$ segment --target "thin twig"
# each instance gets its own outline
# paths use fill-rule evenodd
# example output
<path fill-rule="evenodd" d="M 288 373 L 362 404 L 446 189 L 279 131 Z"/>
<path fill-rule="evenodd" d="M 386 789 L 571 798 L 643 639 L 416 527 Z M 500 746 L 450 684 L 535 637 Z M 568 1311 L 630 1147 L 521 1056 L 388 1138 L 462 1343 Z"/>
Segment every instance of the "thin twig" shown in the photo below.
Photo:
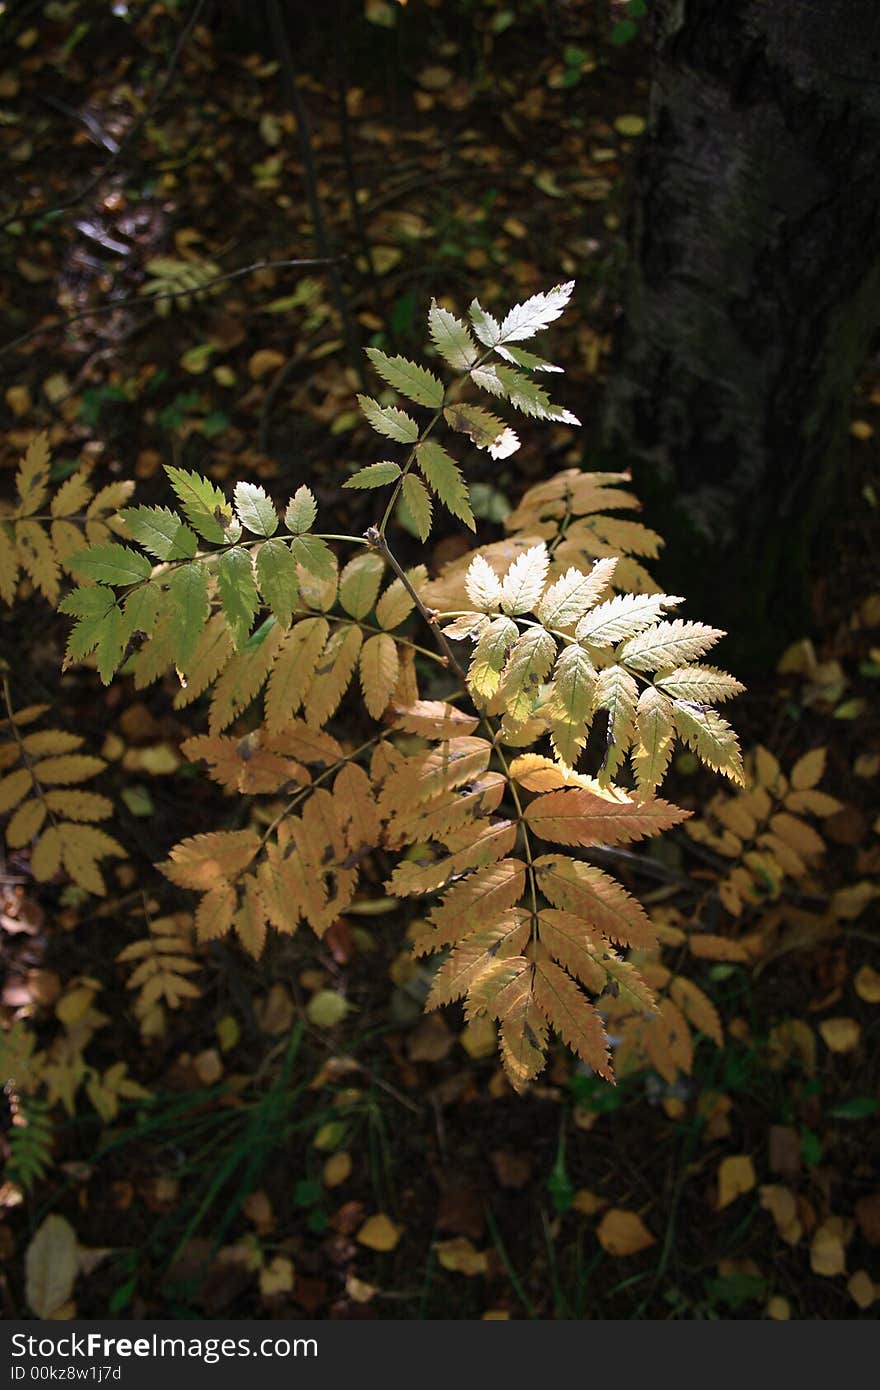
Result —
<path fill-rule="evenodd" d="M 77 312 L 58 322 L 50 324 L 42 324 L 0 347 L 0 356 L 19 347 L 40 333 L 59 330 L 79 321 L 111 312 L 126 306 L 146 304 L 188 296 L 194 298 L 218 284 L 240 278 L 260 270 L 321 266 L 332 264 L 332 260 L 325 258 L 306 258 L 275 261 L 259 261 L 232 271 L 223 273 L 204 282 L 195 289 L 191 287 L 159 292 L 147 295 L 135 295 Z"/>

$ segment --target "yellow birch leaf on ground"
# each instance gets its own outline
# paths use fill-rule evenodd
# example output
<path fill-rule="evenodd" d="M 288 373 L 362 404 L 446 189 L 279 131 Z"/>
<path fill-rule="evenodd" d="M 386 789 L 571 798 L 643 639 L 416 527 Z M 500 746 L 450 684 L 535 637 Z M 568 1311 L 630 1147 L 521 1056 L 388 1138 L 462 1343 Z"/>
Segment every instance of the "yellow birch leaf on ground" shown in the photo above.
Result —
<path fill-rule="evenodd" d="M 854 980 L 854 987 L 858 996 L 867 1003 L 875 1004 L 880 1003 L 880 972 L 868 965 L 864 965 L 858 971 Z"/>
<path fill-rule="evenodd" d="M 844 1053 L 852 1051 L 857 1047 L 860 1040 L 861 1030 L 859 1023 L 854 1019 L 843 1017 L 837 1017 L 824 1020 L 818 1024 L 819 1031 L 826 1045 L 834 1053 Z"/>
<path fill-rule="evenodd" d="M 40 1318 L 48 1319 L 57 1314 L 70 1297 L 79 1267 L 77 1235 L 68 1221 L 59 1215 L 50 1215 L 43 1222 L 30 1242 L 25 1255 L 26 1287 L 27 1302 L 34 1313 Z"/>
<path fill-rule="evenodd" d="M 810 1265 L 814 1273 L 826 1277 L 833 1277 L 845 1273 L 846 1257 L 843 1239 L 839 1224 L 833 1217 L 819 1225 L 813 1235 L 810 1248 Z"/>
<path fill-rule="evenodd" d="M 339 1151 L 330 1156 L 325 1163 L 322 1172 L 322 1181 L 327 1188 L 334 1188 L 343 1184 L 351 1174 L 353 1165 L 351 1155 L 345 1151 Z"/>
<path fill-rule="evenodd" d="M 655 1243 L 655 1238 L 647 1228 L 638 1214 L 621 1209 L 613 1208 L 606 1212 L 597 1228 L 596 1234 L 602 1248 L 608 1253 L 615 1256 L 625 1256 L 638 1253 L 648 1248 Z"/>
<path fill-rule="evenodd" d="M 488 1273 L 488 1259 L 486 1253 L 477 1250 L 469 1239 L 462 1237 L 457 1237 L 449 1240 L 435 1243 L 434 1247 L 439 1263 L 444 1269 L 469 1276 L 475 1276 Z"/>
<path fill-rule="evenodd" d="M 275 1255 L 270 1262 L 261 1269 L 259 1276 L 259 1284 L 261 1295 L 268 1298 L 274 1295 L 291 1292 L 295 1283 L 295 1274 L 292 1262 L 286 1257 L 282 1255 Z"/>
<path fill-rule="evenodd" d="M 356 1236 L 358 1243 L 378 1252 L 388 1252 L 395 1249 L 402 1235 L 402 1230 L 386 1215 L 382 1213 L 370 1217 L 364 1222 Z"/>
<path fill-rule="evenodd" d="M 756 1178 L 753 1161 L 750 1155 L 735 1155 L 724 1158 L 718 1168 L 718 1192 L 717 1209 L 721 1210 L 742 1195 L 752 1190 L 756 1182 Z"/>
<path fill-rule="evenodd" d="M 774 1320 L 787 1320 L 790 1318 L 791 1310 L 788 1300 L 780 1296 L 774 1296 L 767 1303 L 766 1310 L 768 1317 Z"/>
<path fill-rule="evenodd" d="M 764 1184 L 759 1189 L 761 1207 L 771 1212 L 778 1234 L 792 1246 L 797 1243 L 804 1231 L 798 1218 L 797 1203 L 794 1194 L 789 1188 L 778 1184 Z"/>
<path fill-rule="evenodd" d="M 874 1302 L 878 1295 L 878 1290 L 867 1271 L 863 1270 L 855 1271 L 848 1281 L 847 1288 L 854 1301 L 860 1309 L 865 1310 Z"/>

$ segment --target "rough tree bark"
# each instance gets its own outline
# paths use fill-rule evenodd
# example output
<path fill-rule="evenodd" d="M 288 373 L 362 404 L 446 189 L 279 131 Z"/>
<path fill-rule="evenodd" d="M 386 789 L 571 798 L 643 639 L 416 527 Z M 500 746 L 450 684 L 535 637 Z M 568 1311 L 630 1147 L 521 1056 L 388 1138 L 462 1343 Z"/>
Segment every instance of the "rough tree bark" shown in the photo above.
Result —
<path fill-rule="evenodd" d="M 758 602 L 778 615 L 763 654 L 779 649 L 780 625 L 799 635 L 804 629 L 807 558 L 843 476 L 853 387 L 880 319 L 880 5 L 877 0 L 655 0 L 656 48 L 649 126 L 635 176 L 630 235 L 631 256 L 624 321 L 605 423 L 606 442 L 616 459 L 628 458 L 651 501 L 651 520 L 668 534 L 672 577 L 702 586 L 701 601 L 735 633 Z"/>

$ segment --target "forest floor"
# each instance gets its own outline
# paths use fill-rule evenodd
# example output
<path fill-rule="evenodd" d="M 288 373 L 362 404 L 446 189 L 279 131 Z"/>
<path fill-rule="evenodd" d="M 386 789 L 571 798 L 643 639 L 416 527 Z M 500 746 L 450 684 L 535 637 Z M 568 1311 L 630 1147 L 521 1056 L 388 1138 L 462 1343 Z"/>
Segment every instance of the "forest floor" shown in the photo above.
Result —
<path fill-rule="evenodd" d="M 688 754 L 676 759 L 666 796 L 697 812 L 705 837 L 669 836 L 646 873 L 631 865 L 622 876 L 671 935 L 698 910 L 728 954 L 688 956 L 690 974 L 721 1016 L 698 1034 L 690 1075 L 635 1071 L 612 1090 L 560 1050 L 543 1081 L 519 1098 L 504 1080 L 493 1047 L 454 1010 L 424 1018 L 425 975 L 410 956 L 399 908 L 378 894 L 375 912 L 346 917 L 323 939 L 275 940 L 257 963 L 228 943 L 203 952 L 197 997 L 168 1012 L 163 1033 L 143 1039 L 116 956 L 155 920 L 192 906 L 153 869 L 179 837 L 243 822 L 242 802 L 222 796 L 179 753 L 204 716 L 174 708 L 170 683 L 139 692 L 124 678 L 104 689 L 87 665 L 58 677 L 69 625 L 25 584 L 14 607 L 0 611 L 0 646 L 13 705 L 50 704 L 55 726 L 76 731 L 109 765 L 100 783 L 118 807 L 113 833 L 129 854 L 109 872 L 105 899 L 63 882 L 33 883 L 27 848 L 7 849 L 0 884 L 4 1024 L 31 1023 L 45 1048 L 63 1024 L 85 1027 L 95 1076 L 122 1062 L 145 1095 L 90 1101 L 84 1073 L 51 1097 L 51 1159 L 27 1191 L 11 1180 L 0 1189 L 0 1278 L 7 1316 L 26 1315 L 25 1254 L 51 1214 L 76 1233 L 78 1255 L 60 1315 L 138 1318 L 854 1318 L 876 1314 L 880 1212 L 876 899 L 880 894 L 878 829 L 880 594 L 868 562 L 876 533 L 880 374 L 866 376 L 853 405 L 852 466 L 862 485 L 863 514 L 841 529 L 840 563 L 815 575 L 812 628 L 733 707 L 755 783 L 780 797 L 817 775 L 829 803 L 785 864 L 731 832 L 737 813 Z M 574 310 L 553 330 L 553 355 L 567 370 L 556 395 L 586 423 L 524 432 L 521 452 L 500 464 L 482 454 L 469 471 L 479 521 L 491 539 L 527 485 L 565 466 L 590 466 L 624 280 L 627 177 L 647 118 L 647 45 L 591 5 L 475 6 L 382 2 L 350 7 L 341 48 L 308 9 L 292 87 L 270 39 L 236 6 L 165 4 L 71 4 L 23 4 L 5 23 L 0 68 L 0 139 L 8 171 L 0 214 L 2 493 L 36 430 L 48 430 L 56 482 L 87 461 L 100 485 L 134 477 L 141 502 L 163 500 L 162 464 L 199 469 L 219 482 L 258 478 L 280 499 L 306 481 L 338 528 L 358 534 L 372 521 L 370 494 L 338 490 L 347 475 L 376 456 L 357 404 L 368 344 L 419 356 L 432 295 L 464 309 L 475 293 L 491 309 L 574 277 Z M 736 866 L 760 885 L 760 901 L 735 914 L 720 888 Z M 450 528 L 427 554 L 405 537 L 404 556 L 440 565 L 467 547 Z M 331 1023 L 310 1002 L 328 992 L 347 1000 L 346 1016 Z M 331 254 L 342 299 L 326 266 L 277 265 Z M 207 283 L 199 297 L 145 298 Z M 315 197 L 327 226 L 316 238 Z"/>

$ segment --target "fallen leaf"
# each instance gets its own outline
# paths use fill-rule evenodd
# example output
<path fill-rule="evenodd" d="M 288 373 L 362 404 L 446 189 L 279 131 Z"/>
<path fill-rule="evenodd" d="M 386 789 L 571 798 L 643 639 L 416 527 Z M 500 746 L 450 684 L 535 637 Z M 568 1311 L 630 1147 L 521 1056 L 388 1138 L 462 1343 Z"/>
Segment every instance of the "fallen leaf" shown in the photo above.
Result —
<path fill-rule="evenodd" d="M 444 1019 L 439 1014 L 431 1014 L 419 1023 L 407 1040 L 407 1053 L 412 1062 L 433 1062 L 445 1059 L 454 1045 L 455 1039 Z"/>
<path fill-rule="evenodd" d="M 863 1001 L 872 1004 L 880 1004 L 880 972 L 868 965 L 864 965 L 859 970 L 854 979 L 854 987 L 857 994 Z"/>
<path fill-rule="evenodd" d="M 293 1291 L 295 1283 L 295 1274 L 294 1267 L 290 1259 L 282 1255 L 276 1255 L 260 1270 L 259 1279 L 259 1286 L 261 1294 L 267 1298 L 276 1295 Z"/>
<path fill-rule="evenodd" d="M 533 1168 L 532 1159 L 527 1154 L 518 1154 L 505 1150 L 495 1150 L 490 1155 L 497 1179 L 500 1185 L 505 1188 L 520 1189 L 524 1188 L 530 1180 Z"/>
<path fill-rule="evenodd" d="M 856 1020 L 845 1017 L 837 1017 L 824 1020 L 818 1025 L 820 1033 L 826 1045 L 834 1053 L 845 1053 L 853 1051 L 859 1044 L 862 1029 Z"/>
<path fill-rule="evenodd" d="M 752 1190 L 757 1182 L 753 1161 L 750 1155 L 733 1155 L 721 1160 L 718 1171 L 718 1192 L 717 1209 L 721 1210 L 730 1204 L 740 1196 Z"/>
<path fill-rule="evenodd" d="M 607 1204 L 606 1200 L 598 1194 L 586 1189 L 578 1189 L 575 1193 L 572 1203 L 573 1209 L 585 1215 L 594 1215 L 604 1208 Z"/>
<path fill-rule="evenodd" d="M 363 1223 L 356 1236 L 357 1242 L 378 1252 L 387 1252 L 395 1249 L 402 1235 L 402 1230 L 386 1215 L 381 1213 L 370 1217 Z"/>
<path fill-rule="evenodd" d="M 497 1048 L 497 1038 L 495 1026 L 491 1020 L 484 1016 L 478 1016 L 465 1026 L 458 1039 L 464 1049 L 473 1060 L 479 1060 L 495 1055 Z"/>
<path fill-rule="evenodd" d="M 244 1215 L 253 1224 L 260 1235 L 268 1234 L 274 1226 L 275 1220 L 271 1202 L 267 1194 L 262 1190 L 258 1190 L 249 1194 L 243 1203 L 242 1208 Z"/>
<path fill-rule="evenodd" d="M 625 1256 L 638 1253 L 648 1248 L 655 1243 L 655 1238 L 647 1228 L 638 1214 L 622 1209 L 613 1208 L 606 1212 L 598 1226 L 596 1233 L 600 1244 L 607 1253 L 616 1256 Z"/>
<path fill-rule="evenodd" d="M 347 1295 L 356 1303 L 367 1303 L 379 1292 L 378 1288 L 352 1275 L 348 1275 L 345 1286 Z"/>
<path fill-rule="evenodd" d="M 643 117 L 633 114 L 625 114 L 618 117 L 613 124 L 619 134 L 628 137 L 637 137 L 643 134 L 646 128 L 646 123 Z"/>
<path fill-rule="evenodd" d="M 777 1295 L 770 1298 L 767 1304 L 766 1309 L 767 1315 L 773 1320 L 788 1320 L 791 1315 L 791 1309 L 788 1300 L 783 1297 Z"/>
<path fill-rule="evenodd" d="M 855 1206 L 855 1217 L 864 1238 L 868 1244 L 874 1247 L 880 1246 L 880 1191 L 859 1199 Z"/>
<path fill-rule="evenodd" d="M 850 1294 L 854 1301 L 860 1309 L 868 1309 L 877 1297 L 877 1288 L 867 1271 L 862 1269 L 853 1273 L 848 1280 L 847 1287 Z"/>
<path fill-rule="evenodd" d="M 322 1172 L 322 1180 L 325 1186 L 332 1189 L 344 1183 L 351 1174 L 353 1165 L 351 1155 L 345 1151 L 339 1151 L 330 1156 L 325 1162 Z"/>
<path fill-rule="evenodd" d="M 349 1011 L 348 1001 L 339 993 L 328 990 L 320 990 L 309 1000 L 305 1010 L 308 1021 L 316 1027 L 325 1028 L 332 1028 L 342 1021 Z"/>
<path fill-rule="evenodd" d="M 456 1237 L 449 1240 L 435 1243 L 434 1248 L 441 1267 L 449 1271 L 471 1276 L 484 1275 L 488 1269 L 487 1253 L 477 1250 L 471 1241 L 464 1237 Z"/>
<path fill-rule="evenodd" d="M 831 1218 L 819 1226 L 812 1237 L 810 1249 L 810 1264 L 814 1273 L 827 1277 L 834 1277 L 845 1272 L 846 1258 L 843 1240 L 837 1223 Z"/>
<path fill-rule="evenodd" d="M 759 1191 L 761 1206 L 772 1214 L 779 1236 L 790 1244 L 795 1245 L 804 1232 L 798 1217 L 796 1197 L 786 1186 L 772 1184 L 762 1185 Z"/>
<path fill-rule="evenodd" d="M 25 1258 L 26 1298 L 31 1309 L 39 1318 L 48 1319 L 55 1317 L 70 1298 L 79 1267 L 78 1239 L 75 1231 L 66 1219 L 58 1215 L 48 1215 L 40 1226 L 27 1247 Z"/>

